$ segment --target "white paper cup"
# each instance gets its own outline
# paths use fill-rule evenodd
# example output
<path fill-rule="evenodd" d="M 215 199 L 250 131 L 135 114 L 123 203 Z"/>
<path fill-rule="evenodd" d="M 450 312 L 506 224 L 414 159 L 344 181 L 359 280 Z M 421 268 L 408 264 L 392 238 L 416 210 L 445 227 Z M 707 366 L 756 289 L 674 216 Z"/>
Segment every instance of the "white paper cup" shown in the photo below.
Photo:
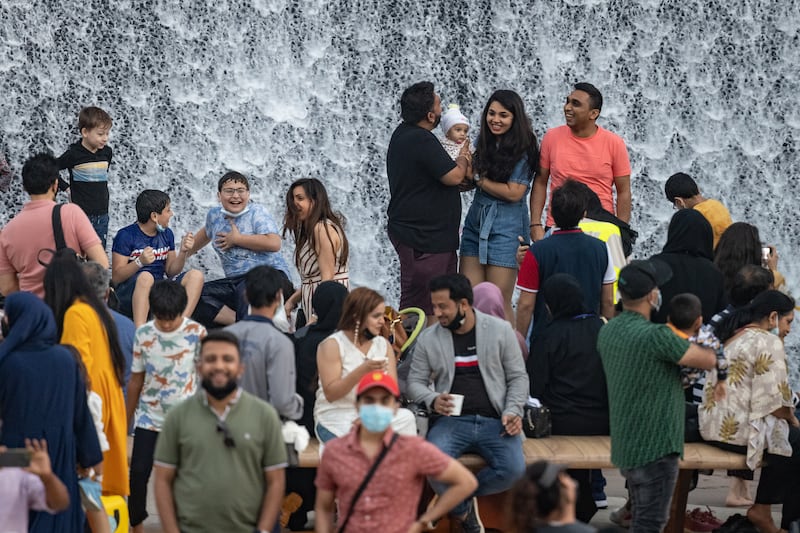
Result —
<path fill-rule="evenodd" d="M 461 415 L 464 399 L 464 395 L 458 394 L 450 394 L 450 398 L 452 403 L 453 403 L 453 407 L 450 413 L 450 416 L 459 416 Z"/>

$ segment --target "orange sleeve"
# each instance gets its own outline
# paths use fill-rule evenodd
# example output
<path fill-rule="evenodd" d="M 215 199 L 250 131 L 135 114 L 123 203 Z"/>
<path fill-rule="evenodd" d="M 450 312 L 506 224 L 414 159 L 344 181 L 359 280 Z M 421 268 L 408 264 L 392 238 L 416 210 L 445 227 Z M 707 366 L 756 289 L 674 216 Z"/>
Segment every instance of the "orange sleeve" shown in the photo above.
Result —
<path fill-rule="evenodd" d="M 88 374 L 91 381 L 96 383 L 96 376 L 99 370 L 95 365 L 93 354 L 91 352 L 91 335 L 89 322 L 87 312 L 95 312 L 86 304 L 78 302 L 70 306 L 65 313 L 63 331 L 60 343 L 73 345 L 80 354 Z"/>

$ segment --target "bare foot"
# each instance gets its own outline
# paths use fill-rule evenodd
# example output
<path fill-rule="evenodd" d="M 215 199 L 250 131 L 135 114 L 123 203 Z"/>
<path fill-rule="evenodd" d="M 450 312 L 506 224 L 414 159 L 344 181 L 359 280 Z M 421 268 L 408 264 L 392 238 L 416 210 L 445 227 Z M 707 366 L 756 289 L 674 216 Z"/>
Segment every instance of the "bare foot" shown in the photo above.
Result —
<path fill-rule="evenodd" d="M 754 501 L 734 495 L 729 493 L 726 498 L 725 505 L 729 507 L 747 507 L 753 505 Z"/>
<path fill-rule="evenodd" d="M 753 524 L 757 528 L 760 533 L 779 533 L 782 531 L 774 522 L 772 518 L 770 506 L 765 504 L 755 504 L 747 510 L 747 517 Z"/>
<path fill-rule="evenodd" d="M 726 497 L 726 506 L 733 507 L 740 507 L 753 505 L 753 500 L 749 492 L 749 488 L 746 480 L 736 477 L 731 477 L 731 482 L 729 491 Z"/>

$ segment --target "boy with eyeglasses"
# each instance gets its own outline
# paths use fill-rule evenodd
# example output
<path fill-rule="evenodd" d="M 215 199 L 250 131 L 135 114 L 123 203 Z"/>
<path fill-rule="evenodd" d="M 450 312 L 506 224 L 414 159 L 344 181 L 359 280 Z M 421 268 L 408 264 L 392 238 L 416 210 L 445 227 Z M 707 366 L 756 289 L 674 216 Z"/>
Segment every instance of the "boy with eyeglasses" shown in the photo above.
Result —
<path fill-rule="evenodd" d="M 165 279 L 178 280 L 186 290 L 188 300 L 182 316 L 191 316 L 200 297 L 203 285 L 203 273 L 194 269 L 182 273 L 187 258 L 195 240 L 191 232 L 184 235 L 176 252 L 174 232 L 168 227 L 173 214 L 170 198 L 165 192 L 157 190 L 143 190 L 136 199 L 137 222 L 119 230 L 114 238 L 112 246 L 112 281 L 117 284 L 116 292 L 120 305 L 120 312 L 132 318 L 136 327 L 142 326 L 149 318 L 149 292 L 155 282 Z"/>
<path fill-rule="evenodd" d="M 213 325 L 229 325 L 247 315 L 247 304 L 244 298 L 244 275 L 254 267 L 264 265 L 272 267 L 284 273 L 289 280 L 289 266 L 280 252 L 282 242 L 276 222 L 263 205 L 250 201 L 250 185 L 247 177 L 238 172 L 232 171 L 223 175 L 218 182 L 218 198 L 220 205 L 211 208 L 207 214 L 205 226 L 196 232 L 190 256 L 211 243 L 221 262 L 225 278 L 208 282 L 204 285 L 202 297 L 194 316 L 195 320 L 209 327 Z"/>
<path fill-rule="evenodd" d="M 245 369 L 240 357 L 239 344 L 236 336 L 224 330 L 211 330 L 202 341 L 197 369 L 202 390 L 175 407 L 167 415 L 156 445 L 154 490 L 162 528 L 165 533 L 198 533 L 211 531 L 246 532 L 279 531 L 278 518 L 284 496 L 287 458 L 277 411 L 264 401 L 242 390 L 237 384 Z"/>
<path fill-rule="evenodd" d="M 155 283 L 149 294 L 150 307 L 155 318 L 137 329 L 133 345 L 133 359 L 128 390 L 127 407 L 128 425 L 135 427 L 130 469 L 130 495 L 128 501 L 130 523 L 134 533 L 144 532 L 143 521 L 149 516 L 146 509 L 147 487 L 152 468 L 155 446 L 166 415 L 172 408 L 194 394 L 197 388 L 196 361 L 201 340 L 206 334 L 205 328 L 197 322 L 182 316 L 187 300 L 186 291 L 178 282 L 163 280 Z"/>

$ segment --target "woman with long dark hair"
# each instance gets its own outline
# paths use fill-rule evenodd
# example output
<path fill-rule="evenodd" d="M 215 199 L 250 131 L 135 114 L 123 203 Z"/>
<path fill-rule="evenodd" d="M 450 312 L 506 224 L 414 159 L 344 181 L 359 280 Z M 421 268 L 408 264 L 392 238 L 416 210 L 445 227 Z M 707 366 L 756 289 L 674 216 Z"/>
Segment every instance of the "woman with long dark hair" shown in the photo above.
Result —
<path fill-rule="evenodd" d="M 701 436 L 719 447 L 746 454 L 747 467 L 754 470 L 765 457 L 754 503 L 747 512 L 747 516 L 761 532 L 778 532 L 770 511 L 771 504 L 783 504 L 781 528 L 787 531 L 793 521 L 800 519 L 800 423 L 795 415 L 792 400 L 792 391 L 788 382 L 787 362 L 782 339 L 789 332 L 794 316 L 795 300 L 778 291 L 768 290 L 756 296 L 748 306 L 733 312 L 718 328 L 720 338 L 725 344 L 725 354 L 729 362 L 726 396 L 720 400 L 714 399 L 713 388 L 715 379 L 708 379 L 704 391 L 704 400 L 698 411 Z"/>
<path fill-rule="evenodd" d="M 774 288 L 779 289 L 785 282 L 784 278 L 777 270 L 778 257 L 777 250 L 772 246 L 768 246 L 770 250 L 765 259 L 763 252 L 764 245 L 762 244 L 758 228 L 754 225 L 743 222 L 736 222 L 729 226 L 721 236 L 715 250 L 713 261 L 723 274 L 725 291 L 730 292 L 735 276 L 744 265 L 750 265 L 763 266 L 773 272 L 774 279 Z"/>
<path fill-rule="evenodd" d="M 514 324 L 511 300 L 517 275 L 516 251 L 519 244 L 518 238 L 529 235 L 530 217 L 526 200 L 538 163 L 538 144 L 519 94 L 509 90 L 497 90 L 490 97 L 482 113 L 481 126 L 474 162 L 476 192 L 464 224 L 460 252 L 460 271 L 467 276 L 473 286 L 485 281 L 490 281 L 499 287 L 503 294 L 506 318 Z"/>
<path fill-rule="evenodd" d="M 295 264 L 301 276 L 301 288 L 286 303 L 287 316 L 291 316 L 291 311 L 299 300 L 307 319 L 311 319 L 312 307 L 311 298 L 316 288 L 324 281 L 331 280 L 336 281 L 349 288 L 349 274 L 348 270 L 349 248 L 344 229 L 345 217 L 332 209 L 326 189 L 320 181 L 314 178 L 306 178 L 295 181 L 290 187 L 286 195 L 286 210 L 284 219 L 283 236 L 290 232 L 295 241 Z"/>
<path fill-rule="evenodd" d="M 91 385 L 91 390 L 99 395 L 102 400 L 102 422 L 110 447 L 104 454 L 102 487 L 105 494 L 127 496 L 129 492 L 127 453 L 127 417 L 122 388 L 124 384 L 125 358 L 120 347 L 116 325 L 105 305 L 100 301 L 84 274 L 73 251 L 66 249 L 56 253 L 46 270 L 44 279 L 45 301 L 52 310 L 55 317 L 58 335 L 62 343 L 74 346 L 79 352 L 87 371 Z"/>

